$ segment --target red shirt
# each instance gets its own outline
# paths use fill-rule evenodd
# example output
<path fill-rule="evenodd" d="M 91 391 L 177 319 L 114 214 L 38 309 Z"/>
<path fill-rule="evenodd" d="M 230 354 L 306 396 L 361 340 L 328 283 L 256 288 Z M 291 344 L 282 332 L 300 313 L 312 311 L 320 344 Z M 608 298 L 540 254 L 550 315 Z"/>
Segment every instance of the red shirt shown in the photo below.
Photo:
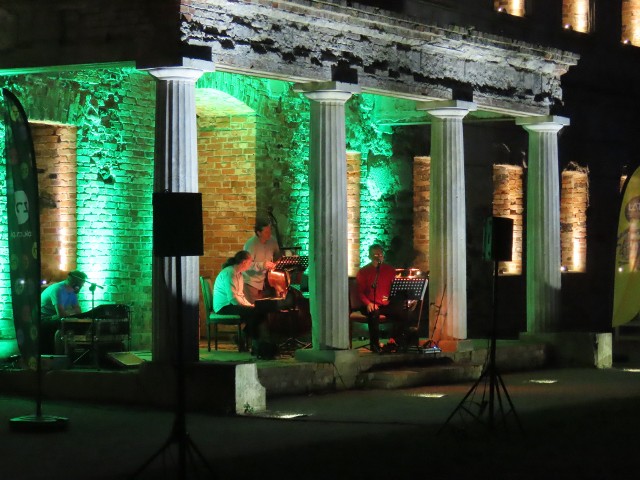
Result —
<path fill-rule="evenodd" d="M 395 268 L 389 264 L 381 263 L 379 270 L 371 263 L 359 269 L 356 278 L 359 296 L 364 305 L 367 305 L 374 302 L 374 290 L 373 285 L 376 284 L 375 293 L 375 303 L 378 305 L 387 305 L 389 300 L 391 285 L 396 274 Z M 377 275 L 377 283 L 376 280 L 376 273 Z"/>

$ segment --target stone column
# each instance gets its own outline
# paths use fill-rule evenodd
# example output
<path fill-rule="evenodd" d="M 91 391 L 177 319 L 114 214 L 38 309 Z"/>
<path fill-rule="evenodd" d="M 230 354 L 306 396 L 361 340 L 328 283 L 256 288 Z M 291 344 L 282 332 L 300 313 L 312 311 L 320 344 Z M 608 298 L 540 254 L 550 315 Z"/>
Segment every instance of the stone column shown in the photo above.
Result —
<path fill-rule="evenodd" d="M 553 116 L 516 118 L 516 124 L 523 126 L 529 132 L 526 217 L 526 278 L 527 332 L 532 334 L 557 332 L 560 309 L 561 267 L 560 234 L 560 186 L 557 133 L 563 126 L 569 124 L 568 118 Z"/>
<path fill-rule="evenodd" d="M 476 109 L 476 105 L 469 102 L 453 100 L 449 101 L 426 102 L 418 105 L 418 110 L 426 110 L 433 118 L 431 129 L 431 155 L 429 241 L 429 265 L 430 271 L 429 302 L 430 306 L 429 333 L 433 332 L 433 341 L 444 351 L 466 350 L 470 347 L 467 342 L 462 342 L 467 336 L 466 227 L 463 128 L 462 121 L 468 112 Z"/>
<path fill-rule="evenodd" d="M 297 350 L 296 357 L 305 360 L 316 360 L 323 356 L 317 352 L 349 349 L 348 298 L 347 185 L 345 122 L 345 103 L 353 93 L 359 92 L 359 86 L 332 81 L 319 83 L 297 84 L 294 89 L 305 94 L 310 101 L 309 180 L 310 198 L 310 226 L 309 283 L 313 350 Z"/>
<path fill-rule="evenodd" d="M 195 83 L 204 71 L 194 68 L 176 67 L 150 69 L 149 73 L 156 78 L 156 107 L 154 192 L 190 192 L 195 194 L 198 190 L 197 135 L 195 96 Z M 153 308 L 152 331 L 152 361 L 171 362 L 176 361 L 177 297 L 177 261 L 181 261 L 182 323 L 184 360 L 188 362 L 199 361 L 199 256 L 178 257 L 153 257 L 152 299 Z"/>

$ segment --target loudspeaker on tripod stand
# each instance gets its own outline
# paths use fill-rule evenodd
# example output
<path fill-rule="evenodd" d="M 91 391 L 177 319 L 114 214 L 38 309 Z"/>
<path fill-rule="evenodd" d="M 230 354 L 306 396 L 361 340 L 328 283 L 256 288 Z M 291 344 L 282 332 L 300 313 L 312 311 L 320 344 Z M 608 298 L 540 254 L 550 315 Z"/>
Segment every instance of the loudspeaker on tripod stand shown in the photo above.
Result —
<path fill-rule="evenodd" d="M 488 217 L 485 222 L 484 229 L 484 239 L 483 243 L 484 247 L 484 259 L 498 261 L 512 261 L 513 233 L 513 219 L 504 217 Z"/>

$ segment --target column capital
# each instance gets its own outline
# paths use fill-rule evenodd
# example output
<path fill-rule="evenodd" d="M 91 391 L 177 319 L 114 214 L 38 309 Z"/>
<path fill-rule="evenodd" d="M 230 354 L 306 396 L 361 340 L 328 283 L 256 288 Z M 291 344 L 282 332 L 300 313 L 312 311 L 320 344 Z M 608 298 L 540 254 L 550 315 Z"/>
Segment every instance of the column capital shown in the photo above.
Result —
<path fill-rule="evenodd" d="M 195 83 L 200 78 L 204 72 L 204 70 L 191 67 L 161 67 L 157 68 L 152 68 L 147 70 L 147 72 L 158 80 L 169 81 L 182 81 Z"/>
<path fill-rule="evenodd" d="M 431 101 L 417 102 L 416 109 L 420 111 L 425 110 L 431 115 L 438 118 L 449 118 L 462 117 L 466 116 L 468 112 L 477 110 L 477 105 L 472 102 L 457 100 L 441 100 L 437 101 Z"/>
<path fill-rule="evenodd" d="M 341 100 L 346 101 L 350 96 L 361 92 L 361 88 L 355 84 L 333 81 L 327 81 L 325 82 L 319 82 L 297 83 L 293 86 L 294 91 L 302 93 L 309 98 L 313 100 Z"/>
<path fill-rule="evenodd" d="M 552 115 L 548 116 L 542 116 L 520 117 L 516 118 L 516 125 L 519 125 L 528 130 L 540 132 L 558 132 L 563 126 L 570 125 L 570 121 L 569 118 Z"/>

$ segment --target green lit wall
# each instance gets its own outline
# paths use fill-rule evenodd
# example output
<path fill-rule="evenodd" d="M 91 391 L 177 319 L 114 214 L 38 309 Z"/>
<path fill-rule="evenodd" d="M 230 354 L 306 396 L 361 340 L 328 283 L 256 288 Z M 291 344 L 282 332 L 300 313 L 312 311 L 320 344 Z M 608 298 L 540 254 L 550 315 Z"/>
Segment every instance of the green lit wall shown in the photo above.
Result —
<path fill-rule="evenodd" d="M 301 254 L 307 254 L 309 242 L 308 140 L 309 136 L 309 102 L 304 95 L 293 91 L 293 83 L 220 72 L 204 74 L 197 84 L 197 88 L 214 88 L 226 93 L 243 102 L 256 113 L 256 210 L 258 215 L 265 215 L 268 207 L 273 207 L 284 245 L 302 247 Z M 399 156 L 394 154 L 393 129 L 377 125 L 376 112 L 388 106 L 398 109 L 398 100 L 388 103 L 386 98 L 377 95 L 363 94 L 353 96 L 346 104 L 346 123 L 347 149 L 360 152 L 362 160 L 361 257 L 366 261 L 366 248 L 375 241 L 388 245 L 393 235 L 404 234 L 410 239 L 412 207 L 411 158 L 403 150 Z M 404 108 L 416 110 L 413 103 L 406 100 Z"/>
<path fill-rule="evenodd" d="M 150 345 L 151 299 L 152 193 L 155 91 L 155 81 L 146 73 L 125 67 L 119 68 L 53 72 L 0 77 L 0 86 L 14 92 L 22 103 L 30 121 L 77 126 L 77 267 L 87 273 L 91 281 L 105 287 L 95 291 L 95 303 L 122 303 L 132 306 L 132 329 L 134 346 Z M 6 198 L 1 198 L 0 249 L 0 298 L 3 317 L 12 317 L 6 242 Z M 84 310 L 91 308 L 91 294 L 86 288 L 81 295 L 81 305 Z M 0 176 L 4 192 L 4 168 Z"/>
<path fill-rule="evenodd" d="M 95 303 L 121 303 L 131 305 L 134 346 L 140 348 L 150 347 L 151 314 L 152 209 L 155 85 L 152 76 L 128 67 L 54 72 L 0 77 L 0 86 L 12 90 L 22 102 L 31 121 L 74 126 L 77 130 L 77 267 L 87 273 L 92 281 L 105 287 L 96 291 Z M 284 246 L 302 246 L 301 254 L 307 254 L 309 242 L 308 142 L 309 134 L 309 102 L 304 95 L 293 91 L 293 83 L 221 72 L 203 74 L 195 88 L 217 89 L 244 103 L 255 115 L 255 145 L 256 213 L 263 216 L 271 206 L 278 222 Z M 385 97 L 365 94 L 353 96 L 346 105 L 347 149 L 360 152 L 362 161 L 361 193 L 361 257 L 366 261 L 366 248 L 375 241 L 388 245 L 392 237 L 406 226 L 413 209 L 406 192 L 411 190 L 410 166 L 412 158 L 403 149 L 394 147 L 395 130 L 378 126 L 375 112 L 385 107 Z M 0 285 L 1 317 L 12 317 L 7 262 L 5 197 L 1 196 L 0 234 Z M 86 289 L 82 296 L 82 309 L 91 309 L 91 295 Z M 0 180 L 4 188 L 4 169 L 0 169 Z"/>

